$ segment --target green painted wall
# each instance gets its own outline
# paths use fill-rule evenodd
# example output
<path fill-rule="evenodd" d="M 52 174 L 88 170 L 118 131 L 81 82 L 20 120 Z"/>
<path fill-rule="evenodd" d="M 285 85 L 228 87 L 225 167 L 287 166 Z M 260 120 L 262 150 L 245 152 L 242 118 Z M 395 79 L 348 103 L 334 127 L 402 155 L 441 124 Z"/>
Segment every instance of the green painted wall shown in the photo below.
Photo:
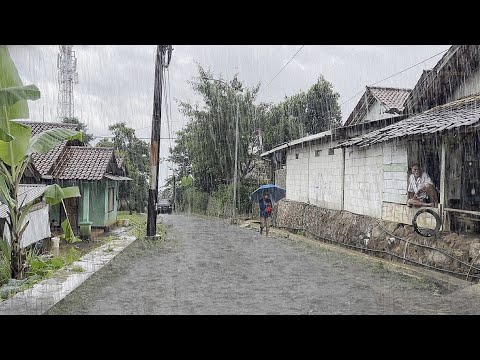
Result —
<path fill-rule="evenodd" d="M 103 179 L 102 181 L 86 182 L 79 183 L 63 182 L 60 186 L 65 187 L 74 185 L 79 186 L 80 192 L 82 196 L 79 200 L 78 221 L 79 223 L 83 221 L 83 203 L 84 187 L 89 186 L 90 190 L 89 217 L 89 221 L 93 222 L 91 226 L 96 227 L 112 226 L 116 222 L 118 211 L 118 196 L 119 182 L 111 180 Z M 50 206 L 49 209 L 50 220 L 53 219 L 59 220 L 60 208 L 61 204 Z M 114 187 L 114 210 L 109 212 L 108 209 L 108 188 Z"/>
<path fill-rule="evenodd" d="M 106 188 L 106 207 L 105 207 L 107 211 L 106 216 L 106 226 L 110 226 L 114 224 L 115 223 L 117 219 L 118 199 L 118 181 L 108 180 L 107 179 Z M 109 188 L 113 188 L 113 211 L 108 212 L 108 190 Z"/>
<path fill-rule="evenodd" d="M 100 181 L 95 181 L 90 184 L 90 203 L 89 220 L 94 223 L 91 225 L 93 226 L 101 227 L 106 226 L 106 185 L 104 180 Z"/>

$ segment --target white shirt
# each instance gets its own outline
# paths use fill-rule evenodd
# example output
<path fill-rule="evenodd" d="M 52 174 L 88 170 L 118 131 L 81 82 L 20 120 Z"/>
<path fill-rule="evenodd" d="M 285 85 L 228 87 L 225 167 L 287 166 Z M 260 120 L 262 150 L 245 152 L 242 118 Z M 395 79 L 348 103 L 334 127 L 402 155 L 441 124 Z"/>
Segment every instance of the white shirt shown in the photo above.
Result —
<path fill-rule="evenodd" d="M 426 184 L 430 184 L 434 186 L 433 182 L 429 176 L 426 172 L 423 172 L 421 176 L 420 177 L 416 179 L 414 175 L 415 174 L 411 174 L 409 178 L 409 182 L 407 191 L 410 192 L 417 193 L 419 189 L 424 189 Z"/>

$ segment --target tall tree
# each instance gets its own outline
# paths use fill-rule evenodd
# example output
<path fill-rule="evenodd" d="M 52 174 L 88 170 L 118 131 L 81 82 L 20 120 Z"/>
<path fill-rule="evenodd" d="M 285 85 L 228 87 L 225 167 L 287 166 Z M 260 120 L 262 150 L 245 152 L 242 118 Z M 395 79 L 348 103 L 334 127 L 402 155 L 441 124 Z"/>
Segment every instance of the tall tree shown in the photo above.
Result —
<path fill-rule="evenodd" d="M 332 84 L 320 76 L 315 84 L 311 86 L 307 92 L 301 92 L 286 98 L 281 102 L 277 104 L 260 104 L 257 108 L 258 120 L 264 134 L 264 146 L 265 150 L 270 149 L 279 144 L 301 137 L 317 133 L 341 126 L 341 114 L 340 107 L 338 103 L 339 94 L 334 91 Z"/>
<path fill-rule="evenodd" d="M 251 150 L 255 128 L 253 120 L 254 114 L 254 100 L 259 87 L 247 88 L 239 80 L 236 74 L 231 81 L 218 78 L 209 70 L 205 70 L 199 64 L 198 75 L 191 83 L 194 91 L 202 97 L 204 104 L 201 108 L 199 104 L 194 105 L 184 102 L 179 102 L 181 110 L 191 121 L 184 130 L 177 133 L 176 145 L 172 150 L 170 160 L 178 164 L 180 169 L 180 177 L 188 174 L 193 176 L 196 187 L 204 191 L 213 192 L 221 183 L 228 183 L 232 181 L 234 173 L 236 119 L 238 115 L 239 130 L 238 153 L 238 176 L 240 182 L 253 168 L 253 162 L 254 156 Z"/>
<path fill-rule="evenodd" d="M 147 204 L 148 197 L 149 157 L 149 147 L 146 142 L 137 138 L 135 134 L 135 130 L 126 126 L 125 122 L 121 122 L 108 127 L 113 132 L 114 136 L 113 141 L 113 146 L 117 153 L 123 157 L 125 166 L 132 181 L 122 182 L 119 187 L 119 198 L 124 199 L 128 202 L 130 209 L 140 212 L 144 211 Z"/>

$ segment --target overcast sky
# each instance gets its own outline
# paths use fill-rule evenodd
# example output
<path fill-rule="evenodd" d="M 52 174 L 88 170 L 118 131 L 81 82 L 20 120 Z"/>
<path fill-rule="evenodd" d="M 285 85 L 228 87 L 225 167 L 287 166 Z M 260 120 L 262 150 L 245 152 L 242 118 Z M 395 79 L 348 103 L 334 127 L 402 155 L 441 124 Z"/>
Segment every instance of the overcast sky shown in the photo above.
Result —
<path fill-rule="evenodd" d="M 174 98 L 192 102 L 199 101 L 187 81 L 197 74 L 195 61 L 206 68 L 210 68 L 216 75 L 228 80 L 238 71 L 240 80 L 250 87 L 262 82 L 258 102 L 277 102 L 300 91 L 305 91 L 316 82 L 318 76 L 322 75 L 333 84 L 334 90 L 339 93 L 343 122 L 347 118 L 359 99 L 361 94 L 346 102 L 351 97 L 368 86 L 419 63 L 414 67 L 375 86 L 413 88 L 424 69 L 431 69 L 444 54 L 425 60 L 447 49 L 449 45 L 353 45 L 306 45 L 274 80 L 268 87 L 264 88 L 301 47 L 301 45 L 235 45 L 229 46 L 173 45 L 172 59 L 168 71 L 167 83 L 171 115 L 169 127 L 163 104 L 162 125 L 162 137 L 167 137 L 170 129 L 171 136 L 189 121 L 179 113 Z M 79 84 L 74 86 L 75 115 L 88 126 L 89 132 L 97 136 L 111 135 L 107 127 L 118 122 L 126 122 L 127 126 L 137 129 L 136 135 L 148 141 L 151 131 L 155 58 L 156 45 L 147 46 L 143 45 L 136 46 L 74 45 L 77 59 Z M 41 99 L 29 103 L 31 121 L 56 121 L 58 92 L 57 77 L 57 61 L 58 45 L 34 46 L 9 46 L 10 52 L 25 85 L 34 83 L 42 93 Z M 161 164 L 159 180 L 160 187 L 171 173 L 168 168 L 171 164 Z M 168 157 L 169 140 L 161 140 L 160 157 Z"/>

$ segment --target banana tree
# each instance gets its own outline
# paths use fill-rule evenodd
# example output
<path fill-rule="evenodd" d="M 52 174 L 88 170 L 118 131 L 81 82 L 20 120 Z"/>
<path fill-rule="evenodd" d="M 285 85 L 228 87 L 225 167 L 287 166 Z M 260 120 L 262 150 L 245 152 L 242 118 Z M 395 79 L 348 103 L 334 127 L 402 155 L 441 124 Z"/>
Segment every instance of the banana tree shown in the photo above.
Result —
<path fill-rule="evenodd" d="M 18 193 L 20 182 L 33 154 L 45 154 L 63 141 L 77 139 L 82 140 L 82 133 L 68 129 L 53 129 L 43 132 L 32 137 L 31 128 L 11 120 L 29 118 L 27 100 L 36 100 L 40 98 L 40 92 L 35 85 L 23 85 L 6 46 L 0 46 L 0 201 L 8 206 L 8 216 L 6 220 L 10 233 L 11 255 L 11 261 L 10 265 L 12 278 L 19 279 L 24 278 L 26 254 L 25 250 L 21 245 L 22 236 L 29 223 L 24 220 L 33 207 L 45 197 L 46 202 L 53 205 L 62 202 L 66 198 L 80 196 L 78 187 L 61 188 L 56 184 L 48 186 L 42 194 L 27 203 L 18 200 Z M 73 242 L 79 240 L 74 237 L 68 218 L 62 223 L 65 239 Z"/>

